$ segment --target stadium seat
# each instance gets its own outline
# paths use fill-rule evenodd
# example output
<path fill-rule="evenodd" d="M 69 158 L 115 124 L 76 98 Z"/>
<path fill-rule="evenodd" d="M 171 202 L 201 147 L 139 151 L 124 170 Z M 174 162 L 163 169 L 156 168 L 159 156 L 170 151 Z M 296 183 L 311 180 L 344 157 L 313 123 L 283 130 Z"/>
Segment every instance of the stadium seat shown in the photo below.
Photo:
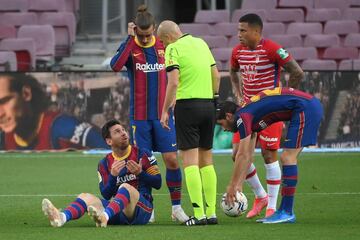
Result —
<path fill-rule="evenodd" d="M 286 48 L 293 47 L 300 47 L 304 44 L 302 44 L 302 39 L 300 35 L 293 34 L 290 34 L 286 35 L 270 35 L 269 38 L 270 39 L 278 43 L 282 46 Z"/>
<path fill-rule="evenodd" d="M 354 60 L 353 61 L 353 70 L 360 70 L 360 59 L 356 59 Z"/>
<path fill-rule="evenodd" d="M 231 21 L 232 22 L 238 23 L 240 18 L 241 17 L 246 14 L 250 13 L 254 13 L 260 16 L 263 21 L 267 20 L 266 19 L 266 10 L 262 9 L 237 9 L 233 11 Z"/>
<path fill-rule="evenodd" d="M 264 22 L 263 31 L 262 33 L 264 37 L 268 37 L 270 35 L 281 34 L 285 34 L 285 24 L 283 23 L 270 23 Z"/>
<path fill-rule="evenodd" d="M 35 64 L 36 60 L 35 53 L 35 43 L 33 39 L 29 38 L 11 38 L 7 39 L 4 39 L 4 40 L 0 42 L 0 51 L 8 50 L 10 51 L 14 51 L 16 55 L 17 63 L 17 70 L 20 71 L 30 71 L 35 69 Z"/>
<path fill-rule="evenodd" d="M 228 47 L 232 48 L 238 44 L 239 44 L 239 39 L 237 35 L 235 35 L 231 37 L 228 42 Z"/>
<path fill-rule="evenodd" d="M 71 12 L 75 13 L 75 12 L 79 11 L 80 7 L 80 0 L 64 0 L 65 3 L 64 10 L 68 12 Z"/>
<path fill-rule="evenodd" d="M 1 0 L 0 8 L 0 12 L 20 12 L 18 11 L 26 12 L 28 8 L 28 0 Z"/>
<path fill-rule="evenodd" d="M 329 35 L 321 34 L 310 34 L 305 37 L 304 44 L 305 47 L 316 47 L 321 48 L 335 46 L 339 46 L 340 44 L 340 39 L 338 35 L 336 34 L 327 34 Z"/>
<path fill-rule="evenodd" d="M 337 60 L 342 59 L 354 59 L 358 57 L 358 50 L 357 48 L 345 47 L 330 47 L 326 49 L 325 49 L 323 57 L 325 59 L 333 59 Z"/>
<path fill-rule="evenodd" d="M 302 35 L 317 34 L 321 34 L 322 32 L 322 27 L 321 23 L 290 23 L 287 30 L 287 34 L 298 34 Z"/>
<path fill-rule="evenodd" d="M 296 8 L 300 7 L 308 9 L 313 8 L 313 1 L 315 0 L 280 0 L 278 4 L 278 7 L 283 8 Z"/>
<path fill-rule="evenodd" d="M 18 28 L 23 25 L 36 25 L 37 23 L 37 16 L 35 13 L 27 12 L 12 12 L 10 13 L 5 13 L 0 16 L 0 18 L 1 22 L 5 22 L 8 24 L 16 26 Z"/>
<path fill-rule="evenodd" d="M 230 18 L 230 12 L 227 10 L 201 10 L 196 12 L 194 23 L 207 23 L 211 24 L 223 22 L 229 22 Z"/>
<path fill-rule="evenodd" d="M 10 51 L 0 51 L 0 72 L 7 71 L 17 71 L 17 69 L 16 56 L 14 52 Z"/>
<path fill-rule="evenodd" d="M 24 25 L 19 28 L 18 35 L 19 38 L 31 38 L 34 40 L 36 48 L 36 56 L 37 60 L 42 60 L 47 61 L 51 60 L 54 56 L 55 52 L 55 33 L 53 27 L 50 25 Z"/>
<path fill-rule="evenodd" d="M 187 24 L 181 23 L 183 24 L 179 24 L 179 27 L 183 33 L 188 33 L 195 36 L 210 35 L 210 27 L 208 24 L 192 23 L 185 23 Z"/>
<path fill-rule="evenodd" d="M 349 34 L 345 37 L 344 42 L 344 46 L 347 47 L 360 47 L 360 34 L 358 33 L 352 33 L 350 34 Z"/>
<path fill-rule="evenodd" d="M 12 38 L 16 37 L 16 28 L 14 26 L 10 25 L 2 25 L 1 23 L 0 28 L 0 40 L 3 39 L 8 38 Z"/>
<path fill-rule="evenodd" d="M 350 0 L 350 7 L 360 7 L 360 0 Z"/>
<path fill-rule="evenodd" d="M 353 70 L 353 60 L 344 60 L 340 61 L 339 65 L 338 70 L 344 71 L 349 70 Z"/>
<path fill-rule="evenodd" d="M 351 33 L 358 33 L 359 31 L 359 27 L 357 21 L 353 20 L 334 20 L 330 21 L 327 21 L 324 28 L 324 34 L 336 34 L 343 35 Z"/>
<path fill-rule="evenodd" d="M 289 48 L 287 49 L 294 59 L 299 61 L 309 59 L 316 59 L 318 58 L 317 53 L 317 51 L 315 47 L 295 47 L 293 48 Z"/>
<path fill-rule="evenodd" d="M 51 12 L 64 11 L 65 9 L 65 4 L 64 0 L 30 0 L 29 3 L 28 11 L 37 12 Z"/>
<path fill-rule="evenodd" d="M 275 9 L 277 5 L 277 0 L 243 0 L 242 3 L 242 9 Z"/>
<path fill-rule="evenodd" d="M 229 61 L 231 57 L 232 49 L 233 48 L 215 48 L 211 50 L 216 61 L 223 61 L 221 62 Z"/>
<path fill-rule="evenodd" d="M 343 19 L 346 20 L 351 20 L 360 21 L 360 8 L 347 8 L 349 9 L 345 9 L 343 15 Z"/>
<path fill-rule="evenodd" d="M 220 36 L 221 35 L 217 36 L 201 36 L 202 39 L 205 40 L 210 48 L 220 48 L 227 47 L 228 45 L 228 41 L 226 37 L 224 36 Z"/>
<path fill-rule="evenodd" d="M 341 10 L 342 11 L 349 7 L 350 5 L 350 1 L 352 0 L 314 0 L 314 8 L 337 8 Z"/>
<path fill-rule="evenodd" d="M 266 20 L 269 22 L 281 22 L 285 23 L 290 22 L 303 22 L 304 20 L 304 13 L 302 9 L 270 9 L 269 11 L 268 9 L 266 16 Z"/>
<path fill-rule="evenodd" d="M 303 70 L 312 71 L 333 70 L 337 70 L 337 65 L 335 61 L 333 60 L 326 60 L 312 59 L 308 59 L 303 61 L 302 65 L 301 65 Z"/>
<path fill-rule="evenodd" d="M 53 26 L 55 33 L 55 56 L 61 57 L 65 57 L 70 56 L 72 46 L 75 41 L 76 32 L 75 28 L 76 26 L 76 22 L 75 18 L 74 13 L 68 12 L 52 12 L 48 13 L 43 13 L 39 15 L 39 24 L 45 24 L 43 25 L 49 24 Z"/>
<path fill-rule="evenodd" d="M 238 28 L 238 24 L 236 23 L 218 23 L 216 24 L 210 28 L 210 31 L 211 35 L 219 35 L 223 36 L 230 37 L 237 34 Z"/>
<path fill-rule="evenodd" d="M 341 17 L 342 13 L 341 13 L 340 9 L 332 8 L 326 8 L 324 9 L 309 9 L 306 16 L 306 22 L 325 22 L 331 20 L 337 20 L 341 19 Z"/>

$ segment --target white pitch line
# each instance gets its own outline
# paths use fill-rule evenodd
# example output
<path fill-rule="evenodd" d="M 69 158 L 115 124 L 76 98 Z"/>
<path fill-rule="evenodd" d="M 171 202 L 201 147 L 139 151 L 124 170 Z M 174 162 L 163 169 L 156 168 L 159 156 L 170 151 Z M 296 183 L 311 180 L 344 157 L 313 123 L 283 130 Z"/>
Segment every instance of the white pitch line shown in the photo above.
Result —
<path fill-rule="evenodd" d="M 73 197 L 79 195 L 77 194 L 0 194 L 0 197 Z M 360 195 L 360 192 L 334 192 L 332 193 L 296 193 L 296 195 Z M 166 193 L 156 193 L 152 195 L 155 196 L 167 196 L 170 194 Z M 217 195 L 221 196 L 224 193 L 217 193 Z M 251 193 L 244 193 L 247 195 L 254 195 Z M 188 196 L 188 194 L 183 193 L 182 195 Z"/>

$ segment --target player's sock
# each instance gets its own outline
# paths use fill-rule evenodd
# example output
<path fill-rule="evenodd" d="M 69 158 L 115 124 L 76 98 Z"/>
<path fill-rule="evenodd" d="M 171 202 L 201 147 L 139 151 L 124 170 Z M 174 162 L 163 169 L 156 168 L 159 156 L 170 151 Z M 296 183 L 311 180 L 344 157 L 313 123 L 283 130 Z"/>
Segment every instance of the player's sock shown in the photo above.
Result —
<path fill-rule="evenodd" d="M 216 202 L 217 182 L 217 178 L 215 170 L 213 165 L 209 165 L 200 169 L 202 184 L 205 197 L 206 207 L 206 215 L 207 217 L 216 216 Z"/>
<path fill-rule="evenodd" d="M 283 169 L 282 184 L 282 192 L 281 190 L 282 195 L 282 199 L 281 204 L 279 210 L 284 210 L 289 213 L 291 214 L 293 213 L 294 195 L 295 194 L 297 181 L 298 173 L 297 165 L 285 165 L 281 168 Z"/>
<path fill-rule="evenodd" d="M 65 214 L 66 218 L 66 222 L 77 219 L 84 215 L 85 211 L 86 213 L 87 206 L 85 202 L 82 199 L 78 198 L 73 202 L 71 204 L 70 202 L 69 206 L 64 209 L 63 212 Z"/>
<path fill-rule="evenodd" d="M 267 185 L 268 197 L 268 202 L 267 209 L 276 209 L 278 194 L 281 182 L 281 172 L 280 168 L 279 163 L 278 161 L 269 164 L 265 164 L 266 172 Z"/>
<path fill-rule="evenodd" d="M 182 204 L 181 203 L 181 195 L 182 179 L 181 172 L 180 168 L 176 169 L 166 169 L 166 183 L 168 187 L 168 189 L 170 193 L 171 202 L 173 206 Z"/>
<path fill-rule="evenodd" d="M 117 214 L 124 209 L 125 209 L 128 204 L 130 200 L 130 194 L 128 190 L 124 187 L 118 189 L 117 193 L 113 199 L 108 205 L 105 210 L 105 212 L 109 218 L 109 219 L 113 217 L 113 216 Z"/>
<path fill-rule="evenodd" d="M 246 182 L 247 182 L 254 193 L 256 198 L 262 198 L 266 197 L 267 194 L 260 181 L 257 174 L 256 169 L 253 163 L 249 167 L 246 178 Z"/>
<path fill-rule="evenodd" d="M 194 215 L 197 219 L 201 219 L 205 217 L 204 210 L 202 194 L 202 185 L 199 167 L 195 165 L 192 165 L 187 167 L 184 170 L 187 188 L 194 211 Z"/>

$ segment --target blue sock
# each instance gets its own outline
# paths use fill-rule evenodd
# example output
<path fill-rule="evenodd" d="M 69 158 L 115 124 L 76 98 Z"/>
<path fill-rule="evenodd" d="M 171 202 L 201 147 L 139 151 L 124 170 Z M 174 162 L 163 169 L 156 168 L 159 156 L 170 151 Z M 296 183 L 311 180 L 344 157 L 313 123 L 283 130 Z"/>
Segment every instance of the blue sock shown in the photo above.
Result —
<path fill-rule="evenodd" d="M 291 214 L 293 213 L 294 197 L 296 189 L 298 174 L 298 170 L 297 165 L 284 165 L 282 168 L 283 172 L 282 177 L 282 190 L 281 188 L 282 199 L 281 204 L 279 210 L 283 210 Z"/>
<path fill-rule="evenodd" d="M 181 193 L 182 181 L 182 177 L 180 168 L 174 170 L 168 169 L 166 169 L 166 181 L 170 194 L 172 205 L 180 205 L 181 201 Z"/>

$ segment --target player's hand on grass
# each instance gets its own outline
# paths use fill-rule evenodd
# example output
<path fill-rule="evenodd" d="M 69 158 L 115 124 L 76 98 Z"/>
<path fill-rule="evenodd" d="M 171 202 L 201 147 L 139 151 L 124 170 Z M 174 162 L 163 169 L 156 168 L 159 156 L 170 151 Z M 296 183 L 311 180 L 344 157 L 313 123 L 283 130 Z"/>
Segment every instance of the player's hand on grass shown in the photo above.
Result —
<path fill-rule="evenodd" d="M 160 122 L 163 128 L 168 129 L 166 130 L 170 130 L 169 123 L 169 113 L 167 112 L 163 112 L 161 116 L 161 118 Z"/>
<path fill-rule="evenodd" d="M 142 169 L 141 165 L 132 160 L 129 160 L 127 163 L 127 169 L 132 173 L 136 175 L 139 175 L 141 173 Z"/>
<path fill-rule="evenodd" d="M 128 35 L 133 36 L 135 36 L 135 32 L 136 24 L 133 22 L 129 22 L 128 25 Z"/>
<path fill-rule="evenodd" d="M 110 171 L 111 175 L 116 176 L 118 176 L 120 172 L 125 166 L 125 161 L 114 161 L 114 163 L 113 163 Z"/>

